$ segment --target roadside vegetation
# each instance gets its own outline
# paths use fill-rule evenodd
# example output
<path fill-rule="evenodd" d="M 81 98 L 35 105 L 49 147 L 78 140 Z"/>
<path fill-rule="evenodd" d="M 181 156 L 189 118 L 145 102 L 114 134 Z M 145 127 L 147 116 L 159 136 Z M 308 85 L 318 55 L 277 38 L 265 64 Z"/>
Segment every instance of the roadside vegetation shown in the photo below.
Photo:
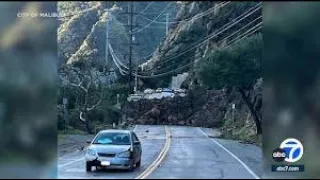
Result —
<path fill-rule="evenodd" d="M 59 133 L 76 133 L 83 132 L 94 133 L 95 128 L 100 126 L 110 124 L 117 123 L 121 116 L 120 117 L 119 107 L 116 107 L 117 101 L 117 94 L 119 94 L 119 104 L 123 104 L 126 99 L 126 87 L 120 84 L 116 84 L 104 89 L 103 87 L 102 92 L 101 101 L 95 108 L 90 111 L 87 111 L 87 120 L 89 123 L 88 129 L 86 126 L 86 123 L 80 120 L 80 113 L 83 108 L 83 105 L 80 99 L 84 96 L 84 92 L 80 91 L 75 87 L 71 86 L 61 87 L 60 92 L 58 99 L 58 127 Z M 63 106 L 63 97 L 68 98 L 68 103 L 66 109 L 67 113 L 67 117 L 65 117 Z M 95 98 L 96 94 L 97 89 L 92 88 L 87 98 Z M 64 118 L 68 118 L 65 123 Z"/>
<path fill-rule="evenodd" d="M 260 114 L 261 105 L 256 105 L 258 100 L 256 97 L 252 98 L 249 93 L 253 91 L 254 86 L 262 75 L 261 65 L 262 59 L 263 42 L 261 33 L 246 38 L 238 43 L 224 49 L 217 50 L 211 54 L 200 63 L 199 74 L 201 80 L 207 88 L 220 89 L 226 89 L 226 91 L 235 91 L 239 95 L 249 111 L 249 117 L 245 118 L 241 121 L 232 122 L 232 119 L 225 119 L 222 129 L 226 137 L 249 141 L 259 141 L 259 137 L 262 133 L 261 120 L 261 112 Z M 250 116 L 253 121 L 245 123 Z M 250 130 L 253 125 L 256 133 Z"/>

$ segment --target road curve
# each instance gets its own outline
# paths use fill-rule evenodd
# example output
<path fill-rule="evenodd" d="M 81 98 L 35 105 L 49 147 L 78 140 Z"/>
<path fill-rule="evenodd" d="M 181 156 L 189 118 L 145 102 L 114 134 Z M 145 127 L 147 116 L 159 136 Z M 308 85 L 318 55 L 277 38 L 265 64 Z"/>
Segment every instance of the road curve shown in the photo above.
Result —
<path fill-rule="evenodd" d="M 74 152 L 59 159 L 58 164 L 58 178 L 79 178 L 88 179 L 92 178 L 99 179 L 116 179 L 150 178 L 154 179 L 173 178 L 207 178 L 211 179 L 222 178 L 259 178 L 262 167 L 262 154 L 261 149 L 253 145 L 244 145 L 231 140 L 215 139 L 209 138 L 206 134 L 212 133 L 212 129 L 178 126 L 167 126 L 170 133 L 170 142 L 167 146 L 165 126 L 153 126 L 139 125 L 135 130 L 142 143 L 142 165 L 133 172 L 119 171 L 103 171 L 85 172 L 85 162 L 83 158 L 85 152 Z M 160 153 L 164 154 L 158 163 L 154 163 Z M 152 169 L 152 173 L 145 173 L 146 169 Z M 150 164 L 156 164 L 156 168 L 150 168 Z M 138 176 L 144 173 L 148 175 Z"/>

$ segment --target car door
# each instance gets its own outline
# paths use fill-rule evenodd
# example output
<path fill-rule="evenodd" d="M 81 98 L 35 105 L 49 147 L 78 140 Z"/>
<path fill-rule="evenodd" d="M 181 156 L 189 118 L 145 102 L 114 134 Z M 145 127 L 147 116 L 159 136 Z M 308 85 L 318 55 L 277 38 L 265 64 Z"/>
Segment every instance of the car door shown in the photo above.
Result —
<path fill-rule="evenodd" d="M 133 144 L 134 160 L 136 162 L 138 162 L 140 159 L 142 153 L 141 144 L 141 143 L 138 138 L 134 132 L 132 132 Z M 134 142 L 139 142 L 139 144 L 135 144 Z"/>

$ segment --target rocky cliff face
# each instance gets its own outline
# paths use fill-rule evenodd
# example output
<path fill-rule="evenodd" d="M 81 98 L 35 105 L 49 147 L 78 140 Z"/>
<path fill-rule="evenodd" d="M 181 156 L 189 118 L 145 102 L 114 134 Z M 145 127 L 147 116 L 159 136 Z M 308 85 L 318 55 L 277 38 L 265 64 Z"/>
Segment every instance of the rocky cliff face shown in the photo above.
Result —
<path fill-rule="evenodd" d="M 125 55 L 128 53 L 128 34 L 126 26 L 128 19 L 127 15 L 121 14 L 127 11 L 128 2 L 117 2 L 113 1 L 107 2 L 102 2 L 98 1 L 92 2 L 62 2 L 58 2 L 58 10 L 62 15 L 66 15 L 66 17 L 60 19 L 60 25 L 58 31 L 58 50 L 60 65 L 67 64 L 73 64 L 77 62 L 85 62 L 87 66 L 94 67 L 99 67 L 103 66 L 107 63 L 107 67 L 115 67 L 113 63 L 111 62 L 105 62 L 106 38 L 106 27 L 107 17 L 110 21 L 109 31 L 110 42 L 114 50 L 118 55 L 119 59 L 124 60 Z M 139 46 L 134 47 L 134 56 L 133 61 L 137 62 L 142 55 L 150 54 L 158 44 L 165 34 L 165 26 L 162 25 L 162 28 L 146 28 L 145 30 L 135 34 L 135 38 Z M 153 3 L 145 12 L 145 17 L 152 19 L 156 14 L 161 12 L 162 8 L 166 6 L 169 2 L 163 2 L 159 3 Z M 135 13 L 143 10 L 149 2 L 135 2 Z M 150 22 L 138 16 L 135 16 L 135 25 L 139 24 L 141 28 Z M 173 4 L 166 12 L 173 13 L 177 7 Z M 154 14 L 146 14 L 151 11 Z"/>
<path fill-rule="evenodd" d="M 175 69 L 177 70 L 170 75 L 172 76 L 181 73 L 190 71 L 193 80 L 195 77 L 193 71 L 197 68 L 196 63 L 208 54 L 231 40 L 227 38 L 225 42 L 220 41 L 244 25 L 261 15 L 261 11 L 260 11 L 245 19 L 217 36 L 208 36 L 217 31 L 223 26 L 228 23 L 233 19 L 239 16 L 250 8 L 257 4 L 257 2 L 233 2 L 223 5 L 218 1 L 192 1 L 190 2 L 183 2 L 176 17 L 176 23 L 172 23 L 168 36 L 160 44 L 155 51 L 153 57 L 143 64 L 145 73 L 156 74 L 167 72 Z M 167 78 L 166 82 L 160 81 L 166 77 L 163 77 L 159 79 L 159 86 L 167 86 L 171 79 Z M 209 38 L 207 41 L 202 41 Z"/>

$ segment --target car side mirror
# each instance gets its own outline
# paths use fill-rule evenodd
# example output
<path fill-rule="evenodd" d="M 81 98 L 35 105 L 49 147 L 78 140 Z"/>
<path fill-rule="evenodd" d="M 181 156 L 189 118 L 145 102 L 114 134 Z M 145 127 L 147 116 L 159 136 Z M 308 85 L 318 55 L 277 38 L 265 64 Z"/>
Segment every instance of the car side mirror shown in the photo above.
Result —
<path fill-rule="evenodd" d="M 140 145 L 140 141 L 136 141 L 135 140 L 134 145 Z"/>
<path fill-rule="evenodd" d="M 87 140 L 87 144 L 90 144 L 91 142 L 91 140 Z"/>

